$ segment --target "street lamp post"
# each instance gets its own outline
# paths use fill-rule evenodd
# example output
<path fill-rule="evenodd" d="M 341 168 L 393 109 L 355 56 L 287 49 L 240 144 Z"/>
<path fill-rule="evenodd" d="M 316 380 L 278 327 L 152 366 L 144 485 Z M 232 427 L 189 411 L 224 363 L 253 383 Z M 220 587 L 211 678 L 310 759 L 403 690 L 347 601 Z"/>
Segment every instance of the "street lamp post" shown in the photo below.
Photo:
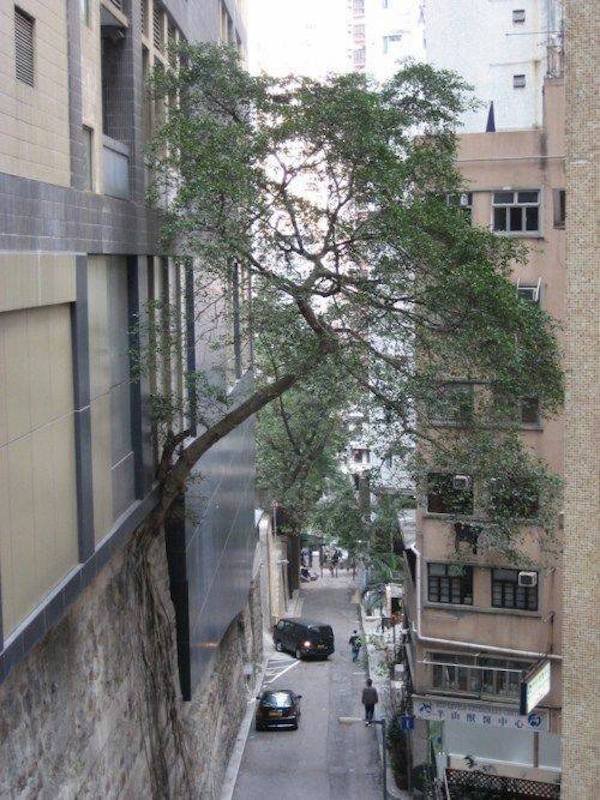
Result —
<path fill-rule="evenodd" d="M 387 785 L 387 759 L 386 736 L 386 722 L 385 717 L 381 719 L 373 719 L 370 724 L 380 725 L 382 729 L 382 755 L 383 777 L 383 800 L 388 800 Z M 365 721 L 359 717 L 338 717 L 338 722 L 341 724 L 359 724 Z"/>

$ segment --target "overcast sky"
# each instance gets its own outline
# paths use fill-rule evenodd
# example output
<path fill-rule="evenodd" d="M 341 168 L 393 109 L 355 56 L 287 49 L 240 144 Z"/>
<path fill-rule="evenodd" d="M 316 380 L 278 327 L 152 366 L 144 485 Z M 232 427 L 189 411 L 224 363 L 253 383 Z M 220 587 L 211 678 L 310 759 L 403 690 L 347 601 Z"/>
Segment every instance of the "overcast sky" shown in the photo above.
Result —
<path fill-rule="evenodd" d="M 247 4 L 249 42 L 248 47 L 249 68 L 254 72 L 265 71 L 275 75 L 300 74 L 319 78 L 329 72 L 343 72 L 348 71 L 346 27 L 347 23 L 346 0 L 249 0 Z"/>

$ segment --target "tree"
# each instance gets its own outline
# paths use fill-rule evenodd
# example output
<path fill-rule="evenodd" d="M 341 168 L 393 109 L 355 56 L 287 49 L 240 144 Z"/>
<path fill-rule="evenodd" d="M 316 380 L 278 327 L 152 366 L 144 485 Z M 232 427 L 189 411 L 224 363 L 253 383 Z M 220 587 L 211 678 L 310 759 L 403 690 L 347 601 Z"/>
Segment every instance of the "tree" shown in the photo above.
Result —
<path fill-rule="evenodd" d="M 192 282 L 203 303 L 213 287 L 225 297 L 239 281 L 240 269 L 252 284 L 252 305 L 233 312 L 239 331 L 251 325 L 255 335 L 268 338 L 273 367 L 244 398 L 231 403 L 223 389 L 211 389 L 211 375 L 195 373 L 186 378 L 200 433 L 191 440 L 165 415 L 160 478 L 160 503 L 146 525 L 157 531 L 204 453 L 237 425 L 322 369 L 340 375 L 359 392 L 368 393 L 385 413 L 390 433 L 428 439 L 428 458 L 455 462 L 464 446 L 464 437 L 454 442 L 437 438 L 414 422 L 434 402 L 438 387 L 452 375 L 477 380 L 507 397 L 536 397 L 546 415 L 554 412 L 561 402 L 562 380 L 552 323 L 542 310 L 519 299 L 510 280 L 511 265 L 525 253 L 513 242 L 471 225 L 447 198 L 463 188 L 455 164 L 455 126 L 469 102 L 466 85 L 454 74 L 418 64 L 408 65 L 380 88 L 358 74 L 335 76 L 321 82 L 304 78 L 253 77 L 242 69 L 233 50 L 210 45 L 183 45 L 178 69 L 158 71 L 153 78 L 157 96 L 170 99 L 167 119 L 152 150 L 157 196 L 165 210 L 164 244 L 193 259 Z M 486 427 L 474 412 L 466 427 L 476 440 L 481 430 L 510 464 L 531 464 L 531 459 L 505 426 Z M 159 408 L 174 406 L 160 397 Z M 506 530 L 519 522 L 512 516 Z"/>
<path fill-rule="evenodd" d="M 300 384 L 293 387 L 259 412 L 257 431 L 257 487 L 262 493 L 267 503 L 278 502 L 285 510 L 289 533 L 298 535 L 302 531 L 314 507 L 326 490 L 327 481 L 338 472 L 340 459 L 347 441 L 347 434 L 343 413 L 349 402 L 341 383 L 335 381 L 330 371 L 322 367 L 317 369 Z M 259 363 L 267 360 L 259 358 Z"/>

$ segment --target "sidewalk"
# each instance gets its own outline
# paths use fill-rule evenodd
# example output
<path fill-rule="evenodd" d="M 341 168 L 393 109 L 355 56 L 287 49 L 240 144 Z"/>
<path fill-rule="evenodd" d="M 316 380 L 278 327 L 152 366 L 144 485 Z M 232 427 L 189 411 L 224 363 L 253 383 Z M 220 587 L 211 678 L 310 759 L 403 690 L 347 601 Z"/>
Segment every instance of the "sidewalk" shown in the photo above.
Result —
<path fill-rule="evenodd" d="M 390 715 L 390 701 L 389 682 L 387 670 L 383 672 L 381 667 L 384 663 L 384 649 L 381 645 L 392 645 L 393 635 L 391 630 L 381 631 L 381 615 L 371 617 L 367 616 L 361 602 L 359 604 L 361 623 L 367 642 L 366 648 L 368 672 L 378 693 L 380 701 L 379 705 L 387 719 Z M 387 787 L 388 795 L 396 800 L 411 800 L 412 794 L 397 787 L 391 767 L 388 762 L 387 773 Z M 377 725 L 377 731 L 381 758 L 383 745 L 381 730 Z"/>

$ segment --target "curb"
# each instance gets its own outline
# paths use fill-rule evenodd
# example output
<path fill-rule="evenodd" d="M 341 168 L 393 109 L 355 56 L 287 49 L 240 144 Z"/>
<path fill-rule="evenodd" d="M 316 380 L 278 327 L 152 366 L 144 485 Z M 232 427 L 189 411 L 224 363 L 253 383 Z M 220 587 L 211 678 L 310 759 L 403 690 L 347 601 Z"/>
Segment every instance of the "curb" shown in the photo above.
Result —
<path fill-rule="evenodd" d="M 253 722 L 256 699 L 250 699 L 230 756 L 224 777 L 221 791 L 220 800 L 231 800 L 234 792 L 248 736 Z M 261 670 L 254 685 L 253 693 L 253 697 L 257 694 L 261 687 L 264 680 L 268 658 L 264 658 Z"/>
<path fill-rule="evenodd" d="M 397 800 L 409 800 L 413 797 L 408 791 L 399 789 L 396 785 L 395 778 L 391 767 L 388 762 L 386 773 L 387 785 L 387 792 L 388 796 Z M 365 648 L 367 656 L 367 669 L 369 677 L 373 677 L 373 682 L 376 683 L 375 679 L 372 675 L 374 668 L 372 653 L 366 643 Z M 379 730 L 380 726 L 376 726 L 380 758 L 383 764 L 383 750 L 384 744 L 382 731 Z M 365 627 L 366 615 L 362 603 L 359 603 L 359 609 L 361 628 L 365 634 Z"/>

